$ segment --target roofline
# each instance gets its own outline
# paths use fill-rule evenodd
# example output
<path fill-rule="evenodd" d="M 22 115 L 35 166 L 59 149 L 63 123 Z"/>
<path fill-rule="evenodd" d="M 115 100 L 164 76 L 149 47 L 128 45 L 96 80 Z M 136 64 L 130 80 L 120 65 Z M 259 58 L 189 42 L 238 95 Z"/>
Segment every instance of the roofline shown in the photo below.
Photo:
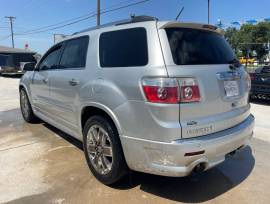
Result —
<path fill-rule="evenodd" d="M 18 54 L 22 53 L 26 54 L 24 53 L 29 54 L 37 54 L 37 52 L 33 51 L 24 51 L 26 52 L 20 51 L 0 51 L 0 54 Z"/>
<path fill-rule="evenodd" d="M 223 34 L 222 29 L 219 28 L 213 25 L 207 24 L 198 23 L 188 22 L 170 21 L 166 21 L 158 28 L 160 29 L 177 27 L 182 28 L 190 28 L 194 29 L 205 30 L 218 33 L 219 34 Z"/>
<path fill-rule="evenodd" d="M 98 26 L 91 27 L 74 33 L 70 35 L 64 36 L 67 37 L 71 37 L 78 34 L 82 34 L 86 32 L 114 26 L 129 24 L 134 23 L 152 21 L 158 22 L 158 20 L 161 24 L 162 25 L 158 28 L 161 29 L 165 28 L 176 27 L 191 28 L 196 29 L 205 30 L 218 33 L 219 34 L 224 35 L 224 31 L 221 29 L 213 25 L 207 24 L 189 22 L 169 21 L 159 21 L 159 19 L 152 16 L 142 15 L 140 16 L 132 16 L 128 19 L 125 19 L 108 23 Z M 62 40 L 58 41 L 61 42 Z"/>
<path fill-rule="evenodd" d="M 81 31 L 73 33 L 72 35 L 80 34 L 86 32 L 99 29 L 108 27 L 113 26 L 123 25 L 126 24 L 142 22 L 151 21 L 157 21 L 159 20 L 155 17 L 143 15 L 139 16 L 131 16 L 131 18 L 112 22 L 98 26 L 90 27 L 92 28 L 85 29 Z"/>

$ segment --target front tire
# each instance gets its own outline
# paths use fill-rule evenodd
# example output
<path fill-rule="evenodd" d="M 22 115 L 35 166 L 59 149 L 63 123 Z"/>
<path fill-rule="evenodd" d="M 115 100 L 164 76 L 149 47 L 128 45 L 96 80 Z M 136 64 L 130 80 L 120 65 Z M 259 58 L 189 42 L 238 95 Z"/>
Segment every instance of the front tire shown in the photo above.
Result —
<path fill-rule="evenodd" d="M 28 97 L 26 92 L 24 88 L 23 88 L 21 89 L 20 90 L 20 106 L 22 115 L 25 121 L 29 123 L 33 123 L 37 121 L 37 117 L 34 114 Z"/>
<path fill-rule="evenodd" d="M 84 151 L 88 166 L 95 177 L 101 182 L 106 185 L 112 184 L 118 181 L 126 174 L 128 169 L 125 160 L 119 138 L 118 133 L 113 123 L 108 119 L 104 117 L 96 115 L 98 116 L 93 116 L 88 119 L 84 127 L 83 134 L 83 141 Z"/>

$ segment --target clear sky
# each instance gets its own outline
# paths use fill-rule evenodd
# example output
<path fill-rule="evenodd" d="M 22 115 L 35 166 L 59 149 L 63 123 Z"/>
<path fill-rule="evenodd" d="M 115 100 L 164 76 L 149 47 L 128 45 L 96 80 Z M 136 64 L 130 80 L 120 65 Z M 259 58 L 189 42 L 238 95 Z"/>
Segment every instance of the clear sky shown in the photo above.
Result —
<path fill-rule="evenodd" d="M 0 45 L 11 46 L 11 38 L 1 40 L 10 34 L 8 19 L 3 18 L 6 16 L 15 16 L 14 27 L 15 33 L 21 33 L 27 30 L 34 29 L 56 23 L 96 11 L 96 0 L 0 0 Z M 102 15 L 101 18 L 101 23 L 109 22 L 126 18 L 131 14 L 142 15 L 150 15 L 155 16 L 162 20 L 174 19 L 183 5 L 185 8 L 180 18 L 181 21 L 196 22 L 200 22 L 207 23 L 207 0 L 150 0 L 149 2 Z M 211 0 L 211 23 L 215 24 L 219 18 L 225 23 L 229 23 L 233 21 L 243 21 L 251 19 L 270 18 L 270 0 Z M 30 48 L 42 54 L 53 44 L 53 34 L 56 33 L 70 34 L 83 29 L 94 26 L 96 22 L 96 18 L 92 18 L 85 21 L 63 28 L 43 33 L 28 35 L 20 35 L 15 36 L 15 47 L 23 48 L 27 42 Z M 140 1 L 141 0 L 101 0 L 101 9 L 108 8 L 122 2 L 129 3 Z"/>

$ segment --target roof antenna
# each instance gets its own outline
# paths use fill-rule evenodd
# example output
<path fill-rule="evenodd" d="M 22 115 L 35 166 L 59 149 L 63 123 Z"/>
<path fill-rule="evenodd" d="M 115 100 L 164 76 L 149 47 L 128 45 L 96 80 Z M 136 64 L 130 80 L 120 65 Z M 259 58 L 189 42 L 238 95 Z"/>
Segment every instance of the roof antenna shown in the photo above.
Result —
<path fill-rule="evenodd" d="M 130 14 L 131 19 L 135 18 L 137 16 L 133 13 Z"/>
<path fill-rule="evenodd" d="M 184 9 L 184 5 L 182 8 L 175 19 L 177 22 L 179 18 Z"/>

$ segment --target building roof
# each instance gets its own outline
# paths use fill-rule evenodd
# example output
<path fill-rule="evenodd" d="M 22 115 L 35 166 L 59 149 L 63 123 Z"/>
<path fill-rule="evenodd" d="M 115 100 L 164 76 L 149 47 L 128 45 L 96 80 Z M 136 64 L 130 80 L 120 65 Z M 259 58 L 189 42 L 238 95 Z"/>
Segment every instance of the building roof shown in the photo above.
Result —
<path fill-rule="evenodd" d="M 0 53 L 37 53 L 35 52 L 30 50 L 26 50 L 22 49 L 14 48 L 3 46 L 0 45 Z"/>

